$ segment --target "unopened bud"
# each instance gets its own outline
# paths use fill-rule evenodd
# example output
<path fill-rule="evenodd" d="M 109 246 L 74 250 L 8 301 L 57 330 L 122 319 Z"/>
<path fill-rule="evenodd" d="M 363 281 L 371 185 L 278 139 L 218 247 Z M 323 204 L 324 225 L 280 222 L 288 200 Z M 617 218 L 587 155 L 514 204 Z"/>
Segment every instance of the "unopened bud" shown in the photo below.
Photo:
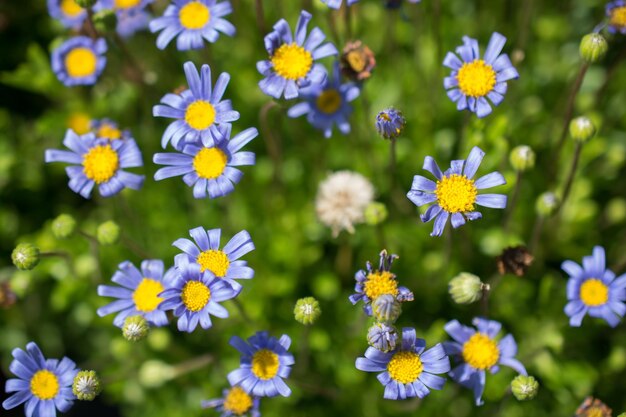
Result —
<path fill-rule="evenodd" d="M 35 246 L 29 243 L 21 243 L 16 246 L 12 253 L 11 258 L 13 263 L 18 269 L 23 270 L 31 270 L 35 268 L 38 264 L 40 260 L 40 253 L 39 249 Z"/>
<path fill-rule="evenodd" d="M 515 147 L 510 154 L 510 161 L 511 165 L 516 171 L 521 172 L 525 171 L 534 167 L 535 163 L 535 153 L 530 147 L 525 145 Z"/>
<path fill-rule="evenodd" d="M 598 61 L 604 57 L 608 50 L 608 44 L 605 38 L 601 34 L 597 33 L 591 33 L 584 36 L 581 41 L 579 49 L 580 55 L 585 61 L 590 63 L 594 63 Z"/>
<path fill-rule="evenodd" d="M 574 119 L 570 122 L 569 129 L 570 134 L 575 141 L 580 142 L 585 142 L 592 138 L 596 134 L 596 129 L 592 121 L 588 117 L 582 116 Z"/>
<path fill-rule="evenodd" d="M 513 394 L 517 400 L 522 401 L 532 400 L 537 394 L 539 388 L 539 384 L 534 377 L 530 376 L 518 375 L 511 383 L 511 389 Z"/>
<path fill-rule="evenodd" d="M 385 221 L 388 215 L 388 211 L 384 203 L 378 202 L 372 202 L 366 206 L 364 216 L 366 223 L 373 226 L 377 225 Z"/>
<path fill-rule="evenodd" d="M 321 314 L 321 309 L 318 302 L 315 298 L 311 297 L 306 297 L 298 300 L 294 308 L 294 314 L 296 321 L 306 325 L 314 324 Z"/>
<path fill-rule="evenodd" d="M 388 294 L 382 294 L 375 299 L 372 304 L 372 312 L 377 321 L 387 324 L 393 324 L 399 317 L 402 311 L 400 303 L 394 295 Z"/>
<path fill-rule="evenodd" d="M 148 335 L 150 328 L 148 323 L 146 319 L 140 315 L 135 316 L 130 316 L 125 319 L 124 324 L 122 328 L 122 332 L 125 339 L 133 342 L 137 342 L 143 339 Z"/>
<path fill-rule="evenodd" d="M 543 217 L 547 217 L 553 214 L 557 209 L 560 203 L 558 197 L 552 192 L 543 192 L 537 199 L 535 208 L 538 214 Z"/>
<path fill-rule="evenodd" d="M 392 326 L 387 325 L 383 323 L 376 323 L 368 329 L 367 338 L 369 345 L 383 352 L 388 352 L 394 350 L 396 346 L 398 337 L 396 329 Z"/>
<path fill-rule="evenodd" d="M 482 298 L 483 289 L 489 289 L 488 285 L 483 283 L 478 276 L 466 272 L 462 272 L 451 280 L 449 283 L 449 292 L 454 301 L 459 304 L 469 304 L 477 301 Z"/>
<path fill-rule="evenodd" d="M 77 398 L 78 400 L 87 401 L 93 401 L 96 396 L 100 394 L 102 389 L 99 377 L 94 370 L 88 371 L 84 370 L 77 373 L 72 384 L 72 389 L 73 393 Z"/>
<path fill-rule="evenodd" d="M 62 214 L 53 220 L 51 230 L 52 228 L 52 234 L 58 239 L 64 239 L 68 238 L 74 234 L 76 227 L 76 221 L 71 215 L 67 214 Z"/>
<path fill-rule="evenodd" d="M 108 221 L 99 225 L 97 229 L 97 238 L 98 242 L 102 245 L 112 245 L 118 242 L 120 235 L 120 228 L 116 222 L 112 221 Z"/>

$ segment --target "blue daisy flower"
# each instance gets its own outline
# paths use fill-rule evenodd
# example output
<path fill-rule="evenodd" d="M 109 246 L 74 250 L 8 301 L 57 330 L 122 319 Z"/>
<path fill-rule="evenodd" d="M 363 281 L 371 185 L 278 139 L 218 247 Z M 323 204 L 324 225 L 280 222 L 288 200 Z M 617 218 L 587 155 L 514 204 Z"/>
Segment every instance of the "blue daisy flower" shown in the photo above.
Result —
<path fill-rule="evenodd" d="M 492 108 L 487 98 L 496 106 L 502 102 L 507 89 L 507 81 L 519 78 L 519 74 L 512 64 L 507 54 L 500 54 L 506 41 L 505 37 L 494 31 L 490 40 L 484 55 L 481 60 L 477 40 L 464 36 L 463 40 L 464 44 L 456 48 L 456 52 L 460 57 L 448 51 L 442 65 L 452 69 L 450 76 L 444 79 L 444 86 L 450 99 L 457 104 L 457 110 L 468 109 L 480 118 L 487 116 L 492 112 Z"/>
<path fill-rule="evenodd" d="M 154 163 L 169 166 L 159 169 L 153 177 L 157 181 L 168 178 L 182 175 L 184 183 L 193 188 L 193 196 L 198 199 L 208 197 L 212 199 L 226 195 L 234 191 L 234 185 L 241 180 L 243 173 L 235 166 L 255 165 L 255 153 L 239 150 L 259 134 L 256 128 L 249 128 L 238 134 L 229 140 L 231 132 L 231 124 L 220 126 L 220 134 L 223 138 L 212 146 L 192 145 L 187 145 L 183 148 L 182 153 L 156 153 L 153 159 Z"/>
<path fill-rule="evenodd" d="M 356 293 L 348 296 L 353 305 L 362 300 L 364 304 L 363 310 L 368 316 L 372 316 L 372 302 L 378 297 L 384 294 L 392 294 L 399 302 L 413 301 L 414 297 L 412 292 L 407 288 L 403 286 L 399 286 L 395 274 L 391 273 L 390 270 L 393 261 L 398 258 L 396 254 L 388 255 L 385 249 L 380 254 L 379 266 L 378 269 L 374 269 L 369 261 L 366 264 L 366 270 L 359 270 L 355 275 L 356 284 L 355 289 Z"/>
<path fill-rule="evenodd" d="M 201 401 L 202 408 L 214 408 L 220 413 L 221 417 L 229 417 L 233 416 L 242 417 L 260 417 L 261 415 L 259 410 L 260 398 L 251 396 L 238 386 L 236 386 L 223 390 L 223 394 L 222 398 Z"/>
<path fill-rule="evenodd" d="M 94 133 L 97 139 L 117 140 L 120 139 L 126 140 L 127 139 L 133 139 L 129 130 L 124 130 L 120 129 L 118 123 L 107 118 L 97 119 L 91 120 L 90 125 L 90 131 Z"/>
<path fill-rule="evenodd" d="M 396 139 L 402 132 L 406 124 L 406 120 L 403 116 L 401 112 L 393 108 L 388 108 L 379 112 L 376 117 L 376 123 L 375 123 L 378 133 L 386 139 Z"/>
<path fill-rule="evenodd" d="M 232 386 L 239 386 L 250 395 L 261 397 L 273 397 L 279 395 L 286 397 L 291 394 L 291 390 L 282 379 L 288 377 L 291 371 L 291 366 L 295 363 L 293 355 L 287 352 L 292 340 L 286 335 L 282 335 L 280 339 L 269 336 L 268 331 L 261 331 L 248 338 L 248 343 L 236 336 L 231 337 L 229 344 L 241 353 L 240 368 L 229 373 L 227 377 Z"/>
<path fill-rule="evenodd" d="M 210 315 L 221 318 L 229 317 L 228 311 L 218 303 L 235 298 L 237 294 L 225 281 L 218 278 L 209 270 L 201 272 L 199 264 L 189 263 L 186 257 L 179 257 L 176 268 L 173 285 L 158 295 L 165 300 L 158 307 L 163 311 L 173 310 L 174 316 L 178 317 L 178 330 L 192 333 L 199 323 L 203 329 L 208 329 L 213 326 Z"/>
<path fill-rule="evenodd" d="M 582 267 L 571 260 L 564 261 L 561 267 L 570 277 L 567 286 L 567 297 L 569 301 L 565 308 L 565 312 L 570 318 L 570 326 L 579 327 L 585 315 L 603 319 L 612 327 L 617 326 L 626 312 L 626 273 L 617 278 L 614 273 L 606 268 L 605 255 L 605 249 L 599 246 L 595 246 L 592 255 L 583 257 Z"/>
<path fill-rule="evenodd" d="M 106 41 L 101 38 L 94 40 L 88 37 L 82 36 L 76 36 L 66 41 L 53 51 L 51 57 L 51 63 L 52 69 L 58 78 L 64 85 L 69 87 L 79 85 L 91 85 L 95 83 L 106 66 L 106 58 L 104 54 L 107 50 Z"/>
<path fill-rule="evenodd" d="M 214 145 L 216 139 L 222 136 L 218 130 L 218 126 L 238 120 L 240 116 L 238 112 L 232 110 L 231 100 L 221 100 L 230 80 L 230 74 L 221 73 L 212 89 L 211 72 L 209 65 L 204 64 L 199 75 L 193 63 L 189 61 L 184 64 L 184 71 L 190 88 L 179 94 L 169 93 L 162 97 L 161 104 L 153 106 L 153 116 L 158 117 L 164 117 L 178 119 L 170 124 L 163 134 L 161 144 L 164 149 L 169 141 L 178 150 L 182 150 L 185 144 L 197 144 L 201 141 L 207 147 Z"/>
<path fill-rule="evenodd" d="M 608 30 L 611 33 L 617 33 L 626 34 L 626 0 L 617 0 L 608 3 L 605 7 L 606 15 L 609 19 L 609 23 Z"/>
<path fill-rule="evenodd" d="M 151 15 L 144 9 L 155 0 L 99 0 L 98 5 L 94 10 L 106 10 L 104 9 L 114 10 L 117 18 L 117 25 L 116 30 L 119 35 L 124 38 L 130 37 L 136 32 L 147 28 L 151 19 Z"/>
<path fill-rule="evenodd" d="M 429 156 L 425 157 L 423 168 L 433 174 L 437 180 L 437 183 L 419 175 L 415 175 L 413 181 L 411 189 L 406 196 L 418 207 L 434 202 L 420 218 L 424 223 L 436 218 L 431 236 L 441 236 L 450 216 L 453 228 L 461 227 L 468 220 L 472 221 L 482 218 L 482 213 L 475 211 L 475 204 L 486 207 L 502 209 L 506 207 L 507 197 L 501 194 L 478 194 L 478 190 L 506 184 L 504 177 L 498 172 L 493 172 L 474 180 L 473 179 L 485 154 L 480 148 L 474 146 L 466 160 L 452 160 L 451 168 L 442 173 L 434 159 Z"/>
<path fill-rule="evenodd" d="M 501 329 L 501 323 L 481 318 L 474 318 L 472 322 L 477 330 L 460 324 L 457 320 L 450 321 L 444 327 L 445 331 L 453 338 L 455 342 L 444 342 L 443 345 L 446 353 L 452 358 L 456 359 L 461 363 L 448 374 L 458 383 L 474 391 L 475 405 L 483 405 L 482 396 L 484 390 L 487 370 L 494 374 L 499 371 L 499 365 L 505 365 L 523 375 L 527 375 L 525 368 L 515 357 L 517 353 L 517 345 L 512 335 L 508 334 L 499 341 L 495 340 Z"/>
<path fill-rule="evenodd" d="M 12 353 L 14 359 L 9 366 L 9 370 L 19 378 L 6 380 L 5 391 L 14 394 L 2 403 L 3 408 L 7 410 L 14 408 L 25 402 L 25 417 L 55 417 L 57 408 L 60 412 L 66 412 L 71 408 L 75 399 L 72 389 L 73 380 L 78 371 L 74 362 L 66 357 L 60 360 L 50 359 L 46 360 L 36 343 L 31 342 L 26 345 L 26 351 L 18 348 L 14 349 Z"/>
<path fill-rule="evenodd" d="M 58 20 L 64 27 L 74 29 L 80 28 L 87 16 L 86 11 L 73 0 L 47 0 L 48 11 L 51 17 Z"/>
<path fill-rule="evenodd" d="M 161 30 L 156 43 L 158 48 L 163 49 L 169 44 L 171 40 L 177 37 L 177 50 L 201 49 L 204 45 L 203 39 L 213 44 L 219 38 L 220 32 L 228 36 L 234 36 L 236 32 L 235 26 L 223 18 L 232 13 L 232 6 L 230 1 L 206 0 L 173 0 L 171 5 L 169 5 L 162 16 L 151 21 L 149 25 L 150 30 L 153 34 Z"/>
<path fill-rule="evenodd" d="M 141 153 L 136 143 L 132 138 L 122 141 L 118 140 L 112 141 L 105 139 L 97 139 L 94 133 L 90 133 L 80 136 L 76 135 L 72 130 L 67 130 L 63 143 L 70 151 L 51 149 L 45 151 L 45 162 L 63 162 L 76 164 L 65 168 L 70 180 L 68 184 L 71 190 L 86 198 L 90 197 L 92 190 L 97 183 L 100 194 L 104 197 L 109 197 L 116 194 L 126 187 L 137 190 L 141 188 L 145 177 L 124 171 L 121 169 L 143 166 Z"/>
<path fill-rule="evenodd" d="M 221 229 L 212 229 L 206 230 L 202 227 L 196 227 L 188 232 L 195 242 L 182 238 L 176 240 L 172 245 L 182 250 L 184 254 L 177 255 L 176 262 L 180 256 L 186 257 L 188 263 L 196 263 L 200 265 L 201 271 L 210 270 L 215 276 L 224 280 L 238 293 L 242 290 L 242 286 L 234 279 L 250 279 L 254 277 L 254 270 L 247 266 L 247 262 L 238 259 L 256 248 L 248 232 L 244 230 L 238 233 L 220 250 L 220 243 Z"/>
<path fill-rule="evenodd" d="M 114 325 L 121 328 L 127 317 L 140 315 L 153 325 L 159 327 L 169 324 L 166 314 L 158 308 L 163 300 L 159 295 L 173 284 L 174 278 L 174 268 L 164 272 L 164 263 L 160 260 L 144 260 L 141 264 L 141 270 L 137 269 L 131 262 L 127 261 L 120 263 L 116 272 L 110 280 L 120 286 L 99 285 L 97 291 L 99 296 L 118 298 L 119 299 L 97 310 L 97 314 L 101 317 L 114 313 L 118 313 L 113 321 Z"/>
<path fill-rule="evenodd" d="M 416 338 L 415 328 L 403 328 L 401 345 L 389 352 L 384 352 L 372 347 L 366 350 L 364 357 L 357 358 L 355 365 L 357 369 L 367 372 L 382 372 L 376 377 L 385 388 L 384 393 L 384 399 L 399 400 L 414 397 L 423 398 L 429 394 L 431 389 L 441 390 L 445 383 L 445 378 L 435 375 L 450 372 L 450 362 L 448 357 L 445 353 L 442 345 L 438 344 L 427 350 L 425 340 Z"/>
<path fill-rule="evenodd" d="M 326 4 L 331 8 L 335 9 L 339 9 L 341 7 L 343 0 L 320 0 L 323 2 L 322 3 Z M 346 6 L 350 6 L 357 3 L 360 0 L 346 0 Z"/>
<path fill-rule="evenodd" d="M 323 131 L 326 138 L 329 138 L 332 134 L 332 128 L 335 123 L 343 134 L 348 134 L 350 131 L 350 125 L 348 120 L 354 109 L 348 104 L 360 95 L 360 90 L 354 83 L 350 83 L 341 84 L 341 76 L 339 62 L 335 62 L 333 69 L 333 78 L 328 78 L 320 84 L 313 84 L 300 90 L 299 97 L 306 101 L 297 104 L 289 109 L 288 113 L 289 117 L 295 118 L 306 114 L 308 122 L 316 128 Z"/>
<path fill-rule="evenodd" d="M 265 36 L 264 40 L 266 49 L 269 54 L 269 59 L 257 62 L 257 69 L 265 78 L 259 82 L 259 86 L 264 93 L 277 99 L 284 95 L 284 99 L 293 99 L 299 97 L 299 89 L 309 85 L 322 83 L 327 75 L 326 70 L 323 65 L 314 63 L 319 59 L 338 54 L 336 47 L 330 42 L 321 45 L 326 36 L 318 27 L 314 28 L 307 37 L 307 27 L 312 15 L 305 11 L 301 11 L 293 37 L 287 20 L 281 19 L 274 26 L 274 31 Z"/>

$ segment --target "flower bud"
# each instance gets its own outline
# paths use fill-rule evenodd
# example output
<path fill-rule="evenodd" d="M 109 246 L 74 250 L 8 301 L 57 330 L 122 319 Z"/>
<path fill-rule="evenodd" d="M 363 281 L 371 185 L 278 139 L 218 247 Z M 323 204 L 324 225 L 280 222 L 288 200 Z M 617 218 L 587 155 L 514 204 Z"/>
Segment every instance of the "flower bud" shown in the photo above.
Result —
<path fill-rule="evenodd" d="M 537 199 L 535 208 L 538 214 L 543 217 L 547 217 L 553 214 L 557 209 L 560 203 L 559 198 L 552 192 L 543 192 Z"/>
<path fill-rule="evenodd" d="M 83 8 L 90 8 L 94 6 L 97 2 L 97 0 L 74 0 L 76 4 Z"/>
<path fill-rule="evenodd" d="M 477 301 L 482 298 L 483 289 L 489 289 L 488 285 L 483 283 L 478 276 L 466 272 L 462 272 L 451 280 L 449 283 L 449 293 L 455 302 L 459 304 L 469 304 Z"/>
<path fill-rule="evenodd" d="M 124 324 L 122 328 L 122 333 L 125 339 L 129 340 L 127 341 L 137 342 L 143 339 L 148 335 L 150 328 L 148 323 L 146 319 L 140 315 L 135 316 L 130 316 L 125 319 Z"/>
<path fill-rule="evenodd" d="M 522 401 L 532 400 L 537 394 L 539 388 L 539 384 L 534 377 L 530 376 L 518 375 L 511 383 L 511 389 L 513 394 L 517 400 Z"/>
<path fill-rule="evenodd" d="M 598 61 L 603 58 L 608 50 L 608 44 L 605 38 L 599 33 L 591 33 L 584 36 L 581 41 L 579 49 L 580 55 L 586 62 L 590 63 L 594 63 Z"/>
<path fill-rule="evenodd" d="M 89 371 L 83 370 L 76 374 L 72 386 L 73 393 L 77 398 L 78 400 L 87 401 L 93 401 L 97 395 L 101 393 L 102 389 L 99 377 L 94 370 Z"/>
<path fill-rule="evenodd" d="M 74 234 L 76 227 L 76 221 L 71 215 L 67 214 L 62 214 L 53 220 L 52 225 L 52 234 L 58 239 L 64 239 L 68 238 Z"/>
<path fill-rule="evenodd" d="M 389 326 L 383 323 L 376 323 L 368 329 L 367 338 L 369 345 L 383 352 L 388 352 L 394 350 L 396 346 L 398 337 L 397 331 L 393 326 Z"/>
<path fill-rule="evenodd" d="M 401 112 L 393 108 L 389 108 L 379 112 L 376 118 L 376 129 L 381 136 L 386 139 L 394 139 L 401 135 L 406 125 L 406 121 Z"/>
<path fill-rule="evenodd" d="M 98 32 L 105 33 L 112 33 L 116 30 L 117 26 L 117 16 L 114 10 L 106 9 L 94 13 L 93 18 L 93 22 L 95 27 Z"/>
<path fill-rule="evenodd" d="M 525 275 L 527 270 L 531 265 L 535 257 L 530 253 L 526 247 L 519 245 L 518 246 L 505 248 L 502 252 L 496 259 L 498 271 L 501 275 L 509 273 L 515 274 L 517 276 L 521 277 Z"/>
<path fill-rule="evenodd" d="M 534 167 L 535 163 L 535 158 L 536 156 L 533 150 L 528 146 L 524 145 L 520 145 L 512 149 L 510 156 L 510 161 L 511 165 L 515 170 L 519 172 L 523 172 Z"/>
<path fill-rule="evenodd" d="M 388 211 L 384 203 L 378 202 L 372 202 L 366 206 L 364 214 L 365 220 L 367 224 L 374 226 L 379 224 L 385 221 L 388 215 Z"/>
<path fill-rule="evenodd" d="M 297 301 L 294 310 L 295 320 L 305 325 L 309 325 L 314 324 L 321 314 L 321 309 L 318 302 L 315 298 L 311 297 L 305 297 L 307 298 L 302 298 Z"/>
<path fill-rule="evenodd" d="M 574 119 L 570 122 L 569 129 L 570 134 L 575 141 L 580 142 L 585 142 L 592 138 L 596 134 L 596 129 L 592 121 L 588 117 L 582 116 Z"/>
<path fill-rule="evenodd" d="M 120 227 L 113 221 L 108 221 L 99 225 L 97 229 L 97 238 L 98 242 L 102 245 L 112 245 L 118 242 L 120 235 Z"/>
<path fill-rule="evenodd" d="M 138 372 L 138 378 L 140 383 L 145 387 L 153 388 L 161 386 L 166 382 L 174 378 L 176 375 L 175 369 L 170 365 L 159 360 L 147 360 L 140 368 Z"/>
<path fill-rule="evenodd" d="M 35 246 L 29 243 L 21 243 L 16 246 L 12 253 L 11 258 L 13 263 L 18 269 L 23 270 L 31 270 L 35 268 L 38 264 L 40 260 L 40 253 L 39 249 Z"/>
<path fill-rule="evenodd" d="M 387 324 L 393 324 L 399 317 L 402 311 L 400 302 L 398 301 L 396 297 L 390 294 L 384 294 L 377 297 L 372 304 L 372 312 L 377 321 Z"/>

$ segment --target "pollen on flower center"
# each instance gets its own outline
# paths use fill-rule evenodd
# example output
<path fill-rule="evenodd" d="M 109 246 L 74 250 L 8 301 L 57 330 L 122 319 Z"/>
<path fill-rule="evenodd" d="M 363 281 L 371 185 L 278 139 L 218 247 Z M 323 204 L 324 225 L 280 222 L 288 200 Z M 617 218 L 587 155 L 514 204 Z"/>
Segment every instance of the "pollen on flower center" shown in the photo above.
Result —
<path fill-rule="evenodd" d="M 261 349 L 254 353 L 252 360 L 252 371 L 255 376 L 262 380 L 268 380 L 273 378 L 277 375 L 279 367 L 279 359 L 277 354 L 267 349 Z"/>
<path fill-rule="evenodd" d="M 159 281 L 148 278 L 143 278 L 143 279 L 132 294 L 132 298 L 138 311 L 146 313 L 154 311 L 163 300 L 163 299 L 157 296 L 165 289 Z"/>
<path fill-rule="evenodd" d="M 57 376 L 49 370 L 38 370 L 33 376 L 30 381 L 30 389 L 32 394 L 40 400 L 50 400 L 54 398 L 59 391 L 59 382 Z"/>
<path fill-rule="evenodd" d="M 347 54 L 346 59 L 350 65 L 351 68 L 356 72 L 360 72 L 364 70 L 366 65 L 366 61 L 364 55 L 359 51 L 351 51 Z"/>
<path fill-rule="evenodd" d="M 211 15 L 209 8 L 198 1 L 192 1 L 180 8 L 179 17 L 180 24 L 187 29 L 201 29 L 209 22 Z"/>
<path fill-rule="evenodd" d="M 611 10 L 610 15 L 610 24 L 614 26 L 622 27 L 626 27 L 626 6 L 620 6 L 622 7 L 617 7 Z"/>
<path fill-rule="evenodd" d="M 203 130 L 209 128 L 215 122 L 216 112 L 214 107 L 210 102 L 202 100 L 197 100 L 190 104 L 185 111 L 185 121 L 190 127 L 196 130 Z"/>
<path fill-rule="evenodd" d="M 237 416 L 241 416 L 248 412 L 253 406 L 253 400 L 251 396 L 245 392 L 242 388 L 236 386 L 230 389 L 224 400 L 223 406 L 225 410 Z"/>
<path fill-rule="evenodd" d="M 127 9 L 131 8 L 136 7 L 141 3 L 141 0 L 115 0 L 114 5 L 115 3 L 115 8 L 120 9 Z"/>
<path fill-rule="evenodd" d="M 398 286 L 394 274 L 388 271 L 384 271 L 380 272 L 369 273 L 364 285 L 364 293 L 372 301 L 384 294 L 390 294 L 394 296 L 398 296 Z"/>
<path fill-rule="evenodd" d="M 181 292 L 181 298 L 183 303 L 187 309 L 193 312 L 197 312 L 203 309 L 207 304 L 210 301 L 211 295 L 210 289 L 204 284 L 198 281 L 189 281 L 184 286 Z"/>
<path fill-rule="evenodd" d="M 200 266 L 202 273 L 206 270 L 210 271 L 217 277 L 222 277 L 226 276 L 230 263 L 226 253 L 220 250 L 206 250 L 208 251 L 201 252 L 196 261 Z"/>
<path fill-rule="evenodd" d="M 497 364 L 500 356 L 500 352 L 497 343 L 486 335 L 481 333 L 475 333 L 463 346 L 462 355 L 465 362 L 476 369 L 483 370 L 488 369 Z"/>
<path fill-rule="evenodd" d="M 423 364 L 418 354 L 407 351 L 399 351 L 393 355 L 387 366 L 387 370 L 391 378 L 403 384 L 407 384 L 415 381 L 419 377 L 423 370 Z"/>
<path fill-rule="evenodd" d="M 83 171 L 86 176 L 98 184 L 109 181 L 115 174 L 119 167 L 119 157 L 117 152 L 112 149 L 110 145 L 101 145 L 91 148 L 83 157 Z"/>
<path fill-rule="evenodd" d="M 89 76 L 95 73 L 97 65 L 97 58 L 95 54 L 91 49 L 84 47 L 78 47 L 71 50 L 65 57 L 65 66 L 68 74 L 72 77 L 76 78 Z"/>
<path fill-rule="evenodd" d="M 99 138 L 104 138 L 112 140 L 120 139 L 122 134 L 120 130 L 116 128 L 112 125 L 104 123 L 97 129 L 96 136 Z"/>
<path fill-rule="evenodd" d="M 295 42 L 290 44 L 283 44 L 275 51 L 271 59 L 272 64 L 276 73 L 281 77 L 292 80 L 296 80 L 306 76 L 311 69 L 313 62 L 312 54 L 303 47 L 298 45 Z"/>
<path fill-rule="evenodd" d="M 335 89 L 327 89 L 322 92 L 316 99 L 316 104 L 319 110 L 324 113 L 328 114 L 332 114 L 336 112 L 340 107 L 342 103 L 342 99 L 340 93 Z"/>
<path fill-rule="evenodd" d="M 606 304 L 609 298 L 609 291 L 608 286 L 598 279 L 594 278 L 590 278 L 583 283 L 580 288 L 580 296 L 581 300 L 585 305 L 593 307 L 602 305 Z"/>
<path fill-rule="evenodd" d="M 225 153 L 218 148 L 202 148 L 196 155 L 193 160 L 193 167 L 200 178 L 213 179 L 219 177 L 223 172 L 227 164 L 227 157 Z"/>
<path fill-rule="evenodd" d="M 62 0 L 60 4 L 60 7 L 64 14 L 68 16 L 73 17 L 83 12 L 83 9 L 74 1 L 76 0 Z"/>
<path fill-rule="evenodd" d="M 437 202 L 442 209 L 450 213 L 465 212 L 469 212 L 474 210 L 474 205 L 477 195 L 477 189 L 473 180 L 468 179 L 465 175 L 452 174 L 448 176 L 444 176 L 437 184 L 435 192 L 437 198 Z"/>
<path fill-rule="evenodd" d="M 458 72 L 457 77 L 459 88 L 464 95 L 477 98 L 486 95 L 493 90 L 496 83 L 496 73 L 492 66 L 479 59 L 478 59 L 470 63 L 464 63 Z"/>

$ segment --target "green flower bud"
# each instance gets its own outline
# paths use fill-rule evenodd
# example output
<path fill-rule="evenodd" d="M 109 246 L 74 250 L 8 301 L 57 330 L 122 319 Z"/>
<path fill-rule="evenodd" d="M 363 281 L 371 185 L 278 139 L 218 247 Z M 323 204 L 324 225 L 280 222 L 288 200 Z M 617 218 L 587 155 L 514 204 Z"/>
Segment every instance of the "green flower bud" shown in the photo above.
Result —
<path fill-rule="evenodd" d="M 97 238 L 98 242 L 102 245 L 112 245 L 118 242 L 120 235 L 120 227 L 113 221 L 108 221 L 99 225 L 97 229 Z"/>
<path fill-rule="evenodd" d="M 35 246 L 29 243 L 21 243 L 16 246 L 12 253 L 11 258 L 13 263 L 18 269 L 23 270 L 31 270 L 35 268 L 38 264 L 40 260 L 40 253 L 39 249 Z"/>
<path fill-rule="evenodd" d="M 52 225 L 52 234 L 58 239 L 64 239 L 68 238 L 74 234 L 76 227 L 76 221 L 71 215 L 67 214 L 62 214 L 53 220 Z"/>
<path fill-rule="evenodd" d="M 608 50 L 608 44 L 605 38 L 601 34 L 597 33 L 591 33 L 584 36 L 581 41 L 579 49 L 580 55 L 586 62 L 590 63 L 594 63 L 598 61 L 603 58 Z"/>
<path fill-rule="evenodd" d="M 91 370 L 89 371 L 83 370 L 78 372 L 74 379 L 72 386 L 73 393 L 77 398 L 78 400 L 87 401 L 93 401 L 97 395 L 101 393 L 102 389 L 100 380 L 95 371 Z"/>
<path fill-rule="evenodd" d="M 596 129 L 592 121 L 586 117 L 582 116 L 574 119 L 570 122 L 569 129 L 570 134 L 575 141 L 580 142 L 585 142 L 592 138 L 596 134 Z"/>
<path fill-rule="evenodd" d="M 176 376 L 176 372 L 173 366 L 170 365 L 158 360 L 147 360 L 140 368 L 138 372 L 139 383 L 146 387 L 152 388 L 161 386 L 166 382 L 172 379 Z"/>
<path fill-rule="evenodd" d="M 96 4 L 97 0 L 75 0 L 76 4 L 83 8 L 90 8 L 94 6 Z"/>
<path fill-rule="evenodd" d="M 449 283 L 449 293 L 454 301 L 459 304 L 469 304 L 482 299 L 483 289 L 489 289 L 489 285 L 483 283 L 478 276 L 466 272 L 462 272 L 451 280 Z"/>
<path fill-rule="evenodd" d="M 145 338 L 149 334 L 150 327 L 147 321 L 143 316 L 138 315 L 136 316 L 130 316 L 125 319 L 124 324 L 122 328 L 122 333 L 125 339 L 133 342 L 137 342 Z"/>
<path fill-rule="evenodd" d="M 536 156 L 534 152 L 530 147 L 525 145 L 521 145 L 513 148 L 510 154 L 510 162 L 512 167 L 517 171 L 521 172 L 525 171 L 534 167 L 535 163 L 535 158 Z"/>
<path fill-rule="evenodd" d="M 372 304 L 372 312 L 377 321 L 390 325 L 394 323 L 399 317 L 402 311 L 400 302 L 396 298 L 396 297 L 390 294 L 384 294 L 377 297 Z"/>
<path fill-rule="evenodd" d="M 302 298 L 297 301 L 294 310 L 295 320 L 305 325 L 309 325 L 314 324 L 321 314 L 321 309 L 318 302 L 315 298 L 311 297 L 305 297 L 307 298 Z"/>
<path fill-rule="evenodd" d="M 543 217 L 547 217 L 553 214 L 557 209 L 560 203 L 559 198 L 552 192 L 543 192 L 537 199 L 535 208 L 538 214 Z"/>
<path fill-rule="evenodd" d="M 105 33 L 111 33 L 115 31 L 117 27 L 117 16 L 114 10 L 106 9 L 95 13 L 93 16 L 93 22 L 95 27 L 98 32 Z"/>
<path fill-rule="evenodd" d="M 388 211 L 384 203 L 378 202 L 372 202 L 366 206 L 364 213 L 365 222 L 370 225 L 374 226 L 379 224 L 385 221 L 388 215 Z"/>
<path fill-rule="evenodd" d="M 537 394 L 539 388 L 539 384 L 534 377 L 530 376 L 518 375 L 511 383 L 511 389 L 513 394 L 517 400 L 522 401 L 532 400 Z"/>

